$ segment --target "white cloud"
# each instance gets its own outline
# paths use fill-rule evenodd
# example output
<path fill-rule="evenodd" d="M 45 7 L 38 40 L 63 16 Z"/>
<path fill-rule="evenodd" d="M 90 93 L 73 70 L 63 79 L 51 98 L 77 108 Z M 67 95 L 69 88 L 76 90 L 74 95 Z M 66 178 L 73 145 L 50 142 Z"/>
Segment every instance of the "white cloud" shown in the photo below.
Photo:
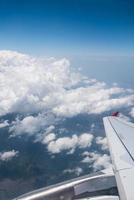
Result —
<path fill-rule="evenodd" d="M 41 142 L 44 144 L 47 144 L 56 139 L 56 135 L 54 133 L 50 133 L 44 137 Z"/>
<path fill-rule="evenodd" d="M 72 174 L 72 173 L 77 175 L 78 177 L 83 171 L 83 169 L 79 167 L 77 167 L 73 169 L 66 169 L 62 172 L 65 174 Z"/>
<path fill-rule="evenodd" d="M 9 151 L 0 153 L 0 160 L 3 161 L 8 161 L 12 159 L 13 158 L 18 155 L 18 151 L 12 150 L 13 151 Z"/>
<path fill-rule="evenodd" d="M 13 112 L 29 114 L 36 113 L 41 113 L 50 112 L 60 116 L 70 117 L 82 113 L 93 113 L 95 114 L 104 112 L 112 109 L 116 109 L 120 107 L 126 107 L 134 104 L 134 98 L 133 91 L 122 88 L 113 85 L 110 89 L 104 82 L 98 82 L 97 80 L 89 79 L 73 71 L 70 66 L 70 62 L 66 58 L 60 59 L 51 58 L 43 59 L 32 57 L 28 55 L 22 54 L 17 52 L 7 51 L 0 51 L 0 115 Z"/>
<path fill-rule="evenodd" d="M 96 138 L 96 143 L 100 145 L 101 145 L 101 149 L 103 150 L 107 150 L 108 149 L 107 138 L 105 136 L 104 138 L 99 136 L 97 137 Z"/>
<path fill-rule="evenodd" d="M 94 136 L 88 133 L 83 133 L 83 134 L 79 136 L 78 141 L 78 146 L 79 144 L 80 148 L 83 148 L 90 147 L 92 143 L 93 137 Z"/>
<path fill-rule="evenodd" d="M 3 128 L 9 126 L 8 120 L 6 120 L 0 123 L 0 128 Z"/>
<path fill-rule="evenodd" d="M 57 140 L 53 141 L 51 141 L 48 145 L 48 151 L 52 153 L 59 153 L 64 150 L 68 150 L 75 149 L 76 146 L 78 142 L 78 137 L 75 135 L 71 136 L 73 137 L 68 137 L 58 138 Z"/>
<path fill-rule="evenodd" d="M 110 168 L 111 166 L 110 157 L 106 154 L 102 155 L 98 154 L 99 155 L 94 155 L 93 159 L 95 159 L 94 164 L 93 162 L 93 167 L 95 171 L 101 170 L 103 168 Z"/>
<path fill-rule="evenodd" d="M 53 130 L 45 130 L 50 126 L 54 130 L 53 124 L 64 117 L 71 117 L 82 113 L 95 114 L 99 114 L 112 109 L 116 110 L 121 107 L 126 107 L 134 105 L 134 95 L 133 91 L 118 87 L 117 85 L 109 87 L 104 82 L 100 82 L 95 79 L 90 79 L 75 72 L 73 70 L 70 66 L 70 62 L 65 58 L 60 59 L 52 58 L 38 58 L 16 52 L 8 51 L 0 51 L 0 115 L 4 115 L 8 113 L 21 113 L 21 118 L 11 123 L 10 130 L 11 134 L 15 136 L 18 135 L 25 134 L 29 135 L 38 134 L 37 141 L 41 138 L 41 131 L 47 132 L 43 136 L 43 137 L 49 133 L 53 133 Z M 51 142 L 49 147 L 57 147 L 62 140 L 57 140 Z M 79 146 L 83 147 L 87 145 L 85 140 L 81 137 L 79 140 Z M 0 127 L 9 125 L 1 123 Z M 72 138 L 71 141 L 76 139 Z"/>
<path fill-rule="evenodd" d="M 86 88 L 79 88 L 72 91 L 71 90 L 66 93 L 63 102 L 59 105 L 55 107 L 54 106 L 53 112 L 60 116 L 64 116 L 68 117 L 69 116 L 73 116 L 81 113 L 98 114 L 114 109 L 116 110 L 117 109 L 123 106 L 123 107 L 127 107 L 134 104 L 134 95 L 129 95 L 122 97 L 120 97 L 120 92 L 125 92 L 120 88 L 114 88 L 110 89 L 96 88 L 95 84 L 94 86 L 93 86 Z M 113 96 L 118 90 L 119 94 L 118 98 L 112 98 L 112 94 Z"/>
<path fill-rule="evenodd" d="M 46 109 L 51 108 L 57 104 L 59 104 L 60 98 L 59 94 L 63 94 L 66 88 L 68 88 L 75 84 L 79 81 L 79 77 L 77 74 L 70 72 L 70 64 L 68 60 L 64 58 L 59 60 L 54 59 L 56 58 L 43 59 L 39 59 L 26 55 L 15 52 L 9 51 L 0 51 L 0 100 L 1 98 L 0 107 L 0 115 L 3 115 L 7 113 L 12 112 L 30 113 L 42 111 L 42 109 Z"/>
<path fill-rule="evenodd" d="M 43 117 L 43 125 L 41 128 L 41 124 L 38 124 L 40 129 L 43 131 L 39 132 L 35 132 L 35 138 L 34 142 L 41 142 L 42 144 L 46 144 L 55 139 L 56 137 L 55 133 L 51 132 L 54 131 L 55 127 L 54 125 L 46 126 L 50 124 L 48 123 L 52 123 L 53 119 L 51 117 L 51 120 L 48 116 L 45 120 Z M 43 133 L 41 132 L 44 131 Z M 45 125 L 44 123 L 45 121 Z"/>
<path fill-rule="evenodd" d="M 45 115 L 45 116 L 41 114 L 40 114 L 36 116 L 29 115 L 31 116 L 28 116 L 21 120 L 17 119 L 12 124 L 12 128 L 11 126 L 9 130 L 12 134 L 12 136 L 24 134 L 32 135 L 36 134 L 41 131 L 41 130 L 46 128 L 46 134 L 49 133 L 50 130 L 54 129 L 54 126 L 49 126 L 54 120 L 54 116 L 50 114 L 51 115 Z"/>
<path fill-rule="evenodd" d="M 62 151 L 67 150 L 71 153 L 73 153 L 77 147 L 79 148 L 83 148 L 90 147 L 92 143 L 93 137 L 94 136 L 88 133 L 83 133 L 83 134 L 79 136 L 75 135 L 72 135 L 72 137 L 65 137 L 59 138 L 55 140 L 49 142 L 48 147 L 47 147 L 49 152 L 52 153 L 60 153 Z"/>
<path fill-rule="evenodd" d="M 43 124 L 43 121 L 41 117 L 37 117 L 30 116 L 26 117 L 22 120 L 21 121 L 17 120 L 14 124 L 10 130 L 10 131 L 14 131 L 14 134 L 18 134 L 19 135 L 23 133 L 27 133 L 31 134 L 31 135 L 40 130 L 40 128 Z"/>
<path fill-rule="evenodd" d="M 87 152 L 87 151 L 83 153 L 82 156 L 84 156 L 83 160 L 80 162 L 85 163 L 89 163 L 89 165 L 93 167 L 94 171 L 96 171 L 107 168 L 110 168 L 111 166 L 110 156 L 106 155 L 108 154 L 103 154 L 103 155 L 96 152 Z"/>

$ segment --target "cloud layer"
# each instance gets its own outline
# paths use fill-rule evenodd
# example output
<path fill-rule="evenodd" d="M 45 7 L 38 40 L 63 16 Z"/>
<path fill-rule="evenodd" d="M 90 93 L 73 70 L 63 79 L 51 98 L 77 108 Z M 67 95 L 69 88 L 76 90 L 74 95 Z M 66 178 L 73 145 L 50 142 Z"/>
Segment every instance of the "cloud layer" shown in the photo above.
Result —
<path fill-rule="evenodd" d="M 70 133 L 67 135 L 63 135 L 55 130 L 57 124 L 66 118 L 70 118 L 78 115 L 79 114 L 101 114 L 107 111 L 116 110 L 123 107 L 127 108 L 134 105 L 134 94 L 133 90 L 122 88 L 116 85 L 110 86 L 103 82 L 100 82 L 95 79 L 88 78 L 78 73 L 70 66 L 70 62 L 65 58 L 60 59 L 52 58 L 38 58 L 16 52 L 8 51 L 0 51 L 0 113 L 1 119 L 5 114 L 15 113 L 17 117 L 13 121 L 1 120 L 0 123 L 0 128 L 9 127 L 9 133 L 13 136 L 27 135 L 28 136 L 34 136 L 34 142 L 40 142 L 45 146 L 50 154 L 57 154 L 63 152 L 70 154 L 74 153 L 76 149 L 85 150 L 83 149 L 91 147 L 93 142 L 99 146 L 102 151 L 107 151 L 107 143 L 106 138 L 100 137 L 95 138 L 93 134 L 95 125 L 93 123 L 90 131 L 82 132 L 77 135 L 77 133 Z M 82 163 L 92 164 L 95 171 L 110 166 L 110 159 L 107 154 L 101 155 L 99 152 L 86 152 L 83 155 Z M 9 160 L 18 154 L 15 150 L 8 152 L 0 153 L 0 160 Z M 72 169 L 68 169 L 64 173 L 73 173 L 80 174 L 82 172 L 80 167 Z M 134 109 L 132 109 L 130 114 L 134 117 Z M 126 117 L 122 115 L 122 119 Z"/>
<path fill-rule="evenodd" d="M 65 58 L 58 60 L 54 58 L 42 59 L 37 58 L 27 55 L 16 52 L 8 51 L 0 51 L 0 115 L 14 112 L 27 114 L 32 113 L 52 112 L 54 114 L 58 116 L 68 117 L 76 115 L 82 113 L 94 113 L 92 114 L 101 113 L 112 109 L 116 109 L 123 106 L 125 107 L 134 104 L 134 96 L 131 90 L 126 90 L 126 89 L 115 86 L 109 88 L 106 84 L 93 79 L 89 79 L 73 71 L 73 70 L 70 66 L 70 62 Z"/>

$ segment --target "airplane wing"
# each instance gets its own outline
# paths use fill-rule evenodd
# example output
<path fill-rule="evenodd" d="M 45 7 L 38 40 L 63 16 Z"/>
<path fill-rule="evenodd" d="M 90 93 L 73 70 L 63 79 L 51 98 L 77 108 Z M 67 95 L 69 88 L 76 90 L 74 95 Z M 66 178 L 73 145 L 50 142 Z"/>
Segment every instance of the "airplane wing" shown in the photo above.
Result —
<path fill-rule="evenodd" d="M 108 145 L 109 145 L 112 162 L 117 184 L 118 189 L 120 198 L 122 200 L 134 200 L 134 150 L 134 124 L 125 121 L 118 117 L 114 117 L 112 116 L 110 117 L 106 117 L 103 119 L 104 123 L 105 130 L 108 141 Z"/>

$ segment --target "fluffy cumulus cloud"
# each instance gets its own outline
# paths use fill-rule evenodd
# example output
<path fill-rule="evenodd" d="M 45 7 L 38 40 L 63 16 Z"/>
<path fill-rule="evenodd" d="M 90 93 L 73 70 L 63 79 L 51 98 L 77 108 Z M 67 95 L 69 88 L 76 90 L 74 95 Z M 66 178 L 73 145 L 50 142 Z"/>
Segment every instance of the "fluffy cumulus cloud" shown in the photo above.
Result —
<path fill-rule="evenodd" d="M 74 90 L 67 91 L 65 95 L 63 100 L 60 105 L 56 106 L 53 110 L 56 114 L 62 116 L 67 116 L 65 117 L 71 116 L 82 113 L 97 114 L 99 114 L 112 109 L 117 109 L 123 106 L 125 107 L 128 106 L 132 105 L 134 101 L 134 95 L 132 94 L 126 95 L 127 91 L 122 88 L 112 87 L 114 88 L 107 88 L 105 84 L 103 83 L 98 83 L 98 82 L 90 86 L 89 86 L 85 88 L 81 87 Z M 118 95 L 119 96 L 115 98 L 114 96 Z M 125 94 L 124 95 L 124 96 L 121 95 Z"/>
<path fill-rule="evenodd" d="M 97 171 L 103 168 L 110 168 L 111 167 L 110 156 L 109 156 L 106 154 L 102 155 L 93 153 L 92 156 L 92 160 L 94 160 L 93 167 L 95 171 Z"/>
<path fill-rule="evenodd" d="M 42 109 L 51 109 L 57 105 L 62 101 L 62 98 L 66 89 L 76 84 L 79 80 L 79 76 L 76 74 L 70 71 L 70 65 L 69 61 L 65 58 L 58 60 L 54 58 L 44 59 L 39 59 L 26 55 L 15 52 L 9 51 L 1 51 L 0 54 L 0 100 L 1 98 L 0 107 L 0 115 L 3 115 L 7 113 L 13 112 L 30 113 L 42 111 Z"/>
<path fill-rule="evenodd" d="M 0 160 L 3 161 L 8 161 L 12 159 L 18 155 L 18 151 L 13 150 L 9 151 L 0 153 Z"/>
<path fill-rule="evenodd" d="M 47 144 L 56 139 L 56 135 L 54 133 L 50 133 L 44 137 L 42 141 L 43 144 Z"/>
<path fill-rule="evenodd" d="M 134 98 L 133 91 L 125 89 L 115 86 L 108 88 L 106 84 L 93 79 L 89 79 L 80 75 L 72 70 L 70 66 L 70 62 L 65 58 L 61 59 L 49 58 L 45 59 L 37 58 L 27 55 L 16 52 L 8 51 L 0 51 L 0 115 L 13 112 L 29 114 L 34 113 L 51 112 L 58 116 L 63 116 L 68 117 L 76 115 L 82 113 L 101 113 L 111 109 L 116 109 L 122 106 L 128 106 L 134 104 Z"/>
<path fill-rule="evenodd" d="M 104 138 L 99 136 L 97 137 L 96 138 L 96 144 L 102 145 L 101 146 L 102 151 L 103 150 L 107 150 L 108 149 L 107 138 L 105 136 Z"/>
<path fill-rule="evenodd" d="M 74 152 L 76 148 L 83 148 L 90 147 L 92 143 L 93 137 L 94 136 L 88 133 L 84 133 L 79 136 L 75 135 L 72 135 L 72 137 L 62 137 L 57 139 L 56 140 L 54 135 L 50 134 L 47 136 L 46 137 L 48 142 L 48 146 L 47 147 L 49 152 L 52 153 L 59 153 L 65 150 L 68 151 L 70 152 L 68 153 L 72 153 Z"/>
<path fill-rule="evenodd" d="M 110 156 L 106 154 L 102 154 L 95 152 L 87 152 L 87 151 L 83 153 L 82 156 L 84 157 L 82 161 L 80 162 L 84 163 L 88 163 L 90 167 L 92 164 L 92 166 L 94 170 L 94 171 L 98 171 L 102 169 L 103 169 L 107 168 L 106 169 L 111 167 L 111 165 Z"/>
<path fill-rule="evenodd" d="M 14 135 L 20 135 L 24 134 L 33 135 L 36 133 L 41 132 L 39 131 L 46 127 L 47 125 L 48 127 L 46 130 L 46 134 L 49 130 L 50 129 L 54 127 L 55 126 L 48 126 L 49 125 L 54 122 L 54 116 L 50 114 L 51 115 L 45 115 L 45 116 L 41 114 L 40 114 L 36 116 L 34 116 L 30 115 L 25 117 L 21 120 L 17 118 L 15 121 L 13 121 L 9 130 L 12 134 L 12 135 L 16 136 Z"/>

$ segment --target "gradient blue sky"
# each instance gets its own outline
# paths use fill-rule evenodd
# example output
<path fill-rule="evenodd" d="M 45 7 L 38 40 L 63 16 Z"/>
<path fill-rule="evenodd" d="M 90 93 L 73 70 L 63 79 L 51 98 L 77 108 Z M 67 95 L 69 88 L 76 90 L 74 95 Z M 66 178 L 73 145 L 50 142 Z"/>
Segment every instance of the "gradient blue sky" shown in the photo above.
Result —
<path fill-rule="evenodd" d="M 72 55 L 103 55 L 119 54 L 120 55 L 132 55 L 134 51 L 134 1 L 126 0 L 55 0 L 0 0 L 0 49 L 13 49 L 27 52 L 35 54 L 45 54 L 52 55 L 52 54 L 59 55 L 63 54 Z"/>
<path fill-rule="evenodd" d="M 0 0 L 0 49 L 16 50 L 20 52 L 29 53 L 34 55 L 57 56 L 65 56 L 72 60 L 73 64 L 83 68 L 85 73 L 91 73 L 91 75 L 96 76 L 96 66 L 101 66 L 104 68 L 100 72 L 104 70 L 103 77 L 109 65 L 112 73 L 113 72 L 113 68 L 118 66 L 118 68 L 128 66 L 132 68 L 134 64 L 134 4 L 134 0 L 26 0 Z M 89 65 L 91 66 L 89 70 Z"/>

